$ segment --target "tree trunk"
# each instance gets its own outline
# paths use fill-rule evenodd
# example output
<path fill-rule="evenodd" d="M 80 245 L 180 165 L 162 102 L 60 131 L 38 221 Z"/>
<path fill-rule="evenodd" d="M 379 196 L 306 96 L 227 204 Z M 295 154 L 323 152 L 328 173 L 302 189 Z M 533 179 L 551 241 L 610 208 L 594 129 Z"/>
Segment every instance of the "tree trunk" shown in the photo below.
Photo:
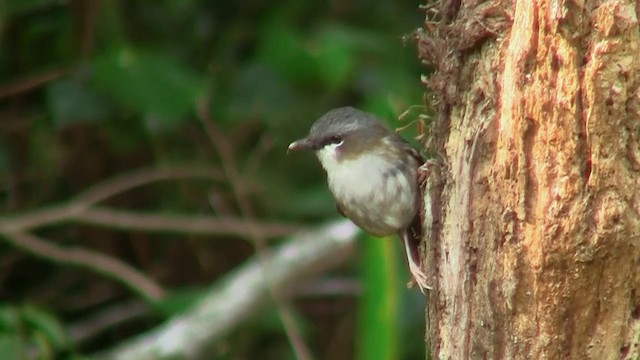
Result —
<path fill-rule="evenodd" d="M 635 0 L 583 1 L 522 0 L 485 2 L 460 0 L 439 2 L 440 9 L 427 9 L 427 23 L 417 39 L 421 58 L 437 70 L 427 82 L 433 92 L 439 116 L 433 122 L 430 150 L 441 155 L 442 171 L 432 170 L 427 181 L 425 266 L 432 276 L 434 289 L 430 294 L 428 336 L 433 359 L 638 359 L 640 349 L 640 35 L 638 21 L 640 6 Z"/>

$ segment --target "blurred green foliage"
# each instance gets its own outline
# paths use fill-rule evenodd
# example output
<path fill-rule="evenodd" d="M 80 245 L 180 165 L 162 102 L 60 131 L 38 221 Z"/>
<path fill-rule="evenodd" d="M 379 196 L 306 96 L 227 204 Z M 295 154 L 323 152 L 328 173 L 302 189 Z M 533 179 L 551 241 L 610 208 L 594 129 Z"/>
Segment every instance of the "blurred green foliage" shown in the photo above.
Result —
<path fill-rule="evenodd" d="M 0 202 L 3 214 L 17 213 L 66 200 L 102 180 L 131 169 L 158 164 L 198 163 L 218 166 L 220 161 L 200 123 L 197 108 L 205 103 L 215 125 L 230 139 L 239 169 L 258 217 L 296 224 L 312 224 L 337 215 L 319 165 L 308 155 L 284 157 L 287 143 L 306 134 L 312 121 L 331 108 L 349 104 L 378 114 L 395 127 L 397 116 L 411 106 L 423 103 L 419 64 L 412 44 L 404 45 L 402 38 L 422 23 L 417 2 L 385 0 L 369 3 L 361 1 L 334 2 L 272 1 L 249 0 L 233 1 L 173 0 L 154 1 L 6 0 L 0 4 Z M 0 242 L 0 293 L 2 325 L 0 352 L 22 357 L 35 340 L 42 354 L 58 356 L 76 348 L 85 354 L 107 347 L 157 324 L 157 317 L 177 313 L 193 302 L 200 289 L 250 256 L 252 246 L 233 237 L 207 238 L 169 234 L 154 235 L 113 231 L 72 224 L 61 224 L 38 231 L 42 235 L 69 245 L 80 244 L 125 260 L 180 294 L 159 305 L 156 316 L 122 329 L 111 330 L 97 340 L 75 345 L 63 329 L 86 315 L 133 296 L 116 285 L 97 276 L 30 257 Z M 353 358 L 355 348 L 392 345 L 388 358 L 414 358 L 423 351 L 422 297 L 397 285 L 407 279 L 401 255 L 387 244 L 372 238 L 362 266 L 347 267 L 336 277 L 362 269 L 366 286 L 380 285 L 364 292 L 363 304 L 388 312 L 384 325 L 366 314 L 360 322 L 343 314 L 357 312 L 354 299 L 333 300 L 330 314 L 301 305 L 298 318 L 315 353 L 322 358 Z M 228 185 L 177 181 L 157 184 L 114 198 L 109 205 L 138 210 L 238 214 L 238 207 Z M 234 335 L 224 353 L 225 358 L 255 357 L 248 348 L 280 359 L 289 348 L 279 326 L 274 332 L 273 321 L 261 320 Z M 375 337 L 357 336 L 364 331 L 409 334 L 388 344 Z M 335 340 L 335 327 L 348 328 L 349 340 Z M 36 306 L 19 304 L 46 304 L 49 313 Z M 409 130 L 404 137 L 411 138 L 416 131 Z M 335 319 L 317 322 L 316 317 Z"/>
<path fill-rule="evenodd" d="M 0 354 L 6 359 L 18 359 L 31 357 L 29 351 L 39 353 L 42 358 L 52 358 L 61 353 L 69 353 L 72 349 L 70 340 L 61 323 L 50 313 L 38 307 L 32 306 L 18 306 L 2 305 L 0 309 Z"/>
<path fill-rule="evenodd" d="M 397 245 L 390 236 L 384 241 L 380 241 L 370 236 L 365 236 L 365 241 L 362 245 L 362 252 L 364 295 L 360 307 L 360 338 L 358 339 L 357 358 L 361 360 L 374 359 L 397 359 L 399 354 L 399 344 L 403 342 L 399 325 L 399 317 L 401 313 L 399 307 L 399 299 L 402 292 L 402 287 L 398 286 L 402 281 L 398 275 L 398 267 Z"/>

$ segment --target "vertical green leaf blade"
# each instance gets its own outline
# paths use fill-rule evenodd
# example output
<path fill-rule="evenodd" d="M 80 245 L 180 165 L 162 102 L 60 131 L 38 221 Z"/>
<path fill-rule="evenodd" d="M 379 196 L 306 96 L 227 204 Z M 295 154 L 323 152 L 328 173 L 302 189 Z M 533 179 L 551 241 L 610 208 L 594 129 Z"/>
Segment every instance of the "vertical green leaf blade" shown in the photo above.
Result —
<path fill-rule="evenodd" d="M 400 300 L 398 267 L 397 244 L 392 237 L 380 239 L 367 236 L 363 244 L 363 270 L 362 274 L 364 286 L 364 294 L 360 308 L 358 336 L 356 348 L 357 354 L 357 359 L 364 360 L 381 359 L 390 360 L 398 358 L 398 337 L 401 332 L 398 325 L 398 305 Z"/>

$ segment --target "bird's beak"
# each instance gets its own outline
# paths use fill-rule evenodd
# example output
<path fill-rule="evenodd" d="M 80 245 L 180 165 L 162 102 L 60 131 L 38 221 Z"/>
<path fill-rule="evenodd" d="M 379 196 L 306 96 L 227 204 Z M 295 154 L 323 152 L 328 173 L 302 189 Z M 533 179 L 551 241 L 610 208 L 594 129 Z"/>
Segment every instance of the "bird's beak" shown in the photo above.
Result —
<path fill-rule="evenodd" d="M 303 138 L 303 139 L 298 140 L 291 143 L 288 147 L 287 153 L 291 151 L 306 150 L 312 149 L 313 145 L 311 141 L 307 138 Z"/>

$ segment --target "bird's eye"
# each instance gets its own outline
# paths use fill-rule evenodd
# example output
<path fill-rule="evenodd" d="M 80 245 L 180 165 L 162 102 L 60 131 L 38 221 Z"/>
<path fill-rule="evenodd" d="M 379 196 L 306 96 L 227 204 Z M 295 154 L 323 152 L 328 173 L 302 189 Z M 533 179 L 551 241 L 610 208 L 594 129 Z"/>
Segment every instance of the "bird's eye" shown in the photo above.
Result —
<path fill-rule="evenodd" d="M 335 136 L 331 136 L 327 141 L 327 144 L 339 144 L 343 141 L 342 137 L 338 135 L 333 135 Z"/>

